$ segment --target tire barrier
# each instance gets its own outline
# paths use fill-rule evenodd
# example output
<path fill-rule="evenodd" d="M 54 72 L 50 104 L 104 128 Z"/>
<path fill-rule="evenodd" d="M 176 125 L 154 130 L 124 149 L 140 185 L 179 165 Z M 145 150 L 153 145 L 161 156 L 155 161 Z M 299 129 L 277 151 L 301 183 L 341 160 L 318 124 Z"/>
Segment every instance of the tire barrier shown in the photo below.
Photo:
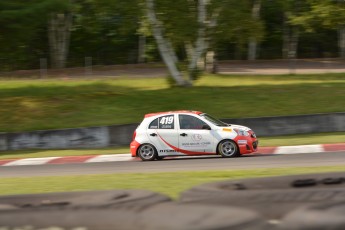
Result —
<path fill-rule="evenodd" d="M 308 207 L 301 208 L 290 213 L 284 218 L 281 225 L 281 229 L 292 230 L 322 230 L 326 229 L 339 230 L 345 230 L 345 217 L 344 219 L 345 211 L 345 201 L 341 202 L 334 202 L 316 205 Z"/>
<path fill-rule="evenodd" d="M 239 208 L 216 206 L 212 205 L 184 204 L 173 202 L 161 195 L 144 191 L 136 190 L 118 191 L 63 193 L 0 197 L 0 230 L 46 230 L 50 229 L 59 230 L 108 230 L 117 229 L 132 230 L 141 229 L 145 230 L 178 229 L 200 230 L 205 229 L 229 229 L 238 230 L 243 229 L 254 230 L 267 229 L 267 223 L 259 215 L 252 211 Z"/>
<path fill-rule="evenodd" d="M 292 230 L 345 229 L 345 173 L 314 174 L 265 178 L 249 179 L 211 183 L 195 187 L 182 193 L 180 201 L 174 202 L 166 196 L 143 190 L 125 190 L 78 192 L 4 196 L 0 197 L 0 230 L 104 230 L 117 229 L 132 230 L 141 229 L 145 230 L 176 229 L 200 230 L 204 229 L 257 230 Z"/>
<path fill-rule="evenodd" d="M 139 215 L 138 226 L 145 226 L 149 229 L 155 229 L 159 230 L 164 229 L 169 229 L 173 230 L 178 229 L 193 229 L 197 230 L 208 229 L 223 229 L 240 230 L 244 229 L 253 230 L 262 230 L 267 229 L 267 225 L 264 219 L 256 213 L 252 211 L 234 207 L 224 207 L 212 205 L 187 204 L 173 203 L 163 203 L 152 207 Z"/>
<path fill-rule="evenodd" d="M 301 206 L 334 201 L 335 202 L 345 201 L 345 173 L 329 173 L 327 174 L 319 174 L 292 176 L 276 177 L 267 178 L 247 179 L 236 181 L 226 181 L 206 184 L 195 187 L 182 193 L 180 201 L 184 203 L 211 204 L 236 206 L 253 210 L 259 213 L 269 219 L 281 219 L 284 215 Z"/>
<path fill-rule="evenodd" d="M 122 208 L 130 210 L 133 209 L 135 210 L 145 208 L 148 206 L 163 202 L 171 201 L 171 199 L 166 196 L 156 193 L 144 190 L 110 190 L 108 191 L 95 191 L 73 192 L 52 193 L 40 194 L 20 195 L 4 196 L 0 197 L 0 205 L 13 207 L 16 210 L 38 210 L 43 209 L 45 210 L 62 209 L 97 208 Z"/>

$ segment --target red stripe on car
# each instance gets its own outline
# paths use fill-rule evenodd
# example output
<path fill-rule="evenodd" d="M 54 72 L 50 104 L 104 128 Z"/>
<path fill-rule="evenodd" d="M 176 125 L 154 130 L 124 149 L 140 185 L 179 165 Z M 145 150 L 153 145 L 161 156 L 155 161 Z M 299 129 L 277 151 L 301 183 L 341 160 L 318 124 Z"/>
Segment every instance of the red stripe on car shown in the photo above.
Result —
<path fill-rule="evenodd" d="M 215 154 L 217 153 L 205 152 L 197 152 L 181 149 L 172 145 L 165 140 L 157 133 L 161 140 L 171 148 L 178 152 L 179 152 L 189 155 L 206 155 Z"/>

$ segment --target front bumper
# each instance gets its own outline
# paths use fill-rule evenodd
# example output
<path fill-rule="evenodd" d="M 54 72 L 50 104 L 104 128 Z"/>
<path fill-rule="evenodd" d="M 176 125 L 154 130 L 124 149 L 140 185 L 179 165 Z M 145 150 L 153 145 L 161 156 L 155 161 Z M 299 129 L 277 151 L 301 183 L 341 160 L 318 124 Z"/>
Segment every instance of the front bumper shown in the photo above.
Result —
<path fill-rule="evenodd" d="M 250 131 L 250 136 L 237 136 L 235 139 L 235 140 L 238 145 L 240 152 L 240 154 L 249 154 L 257 151 L 258 149 L 258 144 L 259 142 L 255 135 L 253 131 Z"/>

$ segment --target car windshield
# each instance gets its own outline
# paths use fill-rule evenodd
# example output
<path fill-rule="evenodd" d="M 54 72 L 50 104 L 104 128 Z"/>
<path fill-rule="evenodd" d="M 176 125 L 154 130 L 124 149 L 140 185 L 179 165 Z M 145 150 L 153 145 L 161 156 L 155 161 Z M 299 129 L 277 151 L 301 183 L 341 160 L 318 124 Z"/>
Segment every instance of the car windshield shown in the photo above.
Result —
<path fill-rule="evenodd" d="M 213 117 L 207 114 L 201 114 L 200 116 L 204 118 L 210 122 L 217 126 L 229 126 L 229 124 L 227 124 L 221 121 L 220 120 Z"/>

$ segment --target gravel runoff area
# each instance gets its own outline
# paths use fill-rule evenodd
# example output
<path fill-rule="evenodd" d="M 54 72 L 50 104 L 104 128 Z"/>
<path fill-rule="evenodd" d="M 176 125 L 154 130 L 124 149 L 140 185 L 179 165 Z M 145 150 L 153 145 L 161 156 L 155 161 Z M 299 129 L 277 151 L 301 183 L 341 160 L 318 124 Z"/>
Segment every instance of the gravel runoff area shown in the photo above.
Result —
<path fill-rule="evenodd" d="M 221 74 L 266 75 L 289 74 L 301 74 L 334 73 L 345 73 L 345 60 L 337 59 L 298 59 L 294 60 L 268 60 L 246 61 L 219 61 L 217 64 L 218 73 Z M 55 70 L 47 69 L 47 76 L 62 77 L 125 77 L 159 77 L 166 76 L 168 73 L 166 68 L 163 63 L 148 63 L 144 64 L 132 64 L 122 65 L 100 66 L 94 66 L 86 71 L 83 67 L 71 68 L 59 70 Z M 9 72 L 0 72 L 0 77 L 25 77 L 40 76 L 40 69 L 35 70 L 20 70 Z"/>
<path fill-rule="evenodd" d="M 218 70 L 220 74 L 238 74 L 265 75 L 288 74 L 310 74 L 333 73 L 345 73 L 345 60 L 333 59 L 297 59 L 295 60 L 283 60 L 261 61 L 230 61 L 220 62 Z"/>

